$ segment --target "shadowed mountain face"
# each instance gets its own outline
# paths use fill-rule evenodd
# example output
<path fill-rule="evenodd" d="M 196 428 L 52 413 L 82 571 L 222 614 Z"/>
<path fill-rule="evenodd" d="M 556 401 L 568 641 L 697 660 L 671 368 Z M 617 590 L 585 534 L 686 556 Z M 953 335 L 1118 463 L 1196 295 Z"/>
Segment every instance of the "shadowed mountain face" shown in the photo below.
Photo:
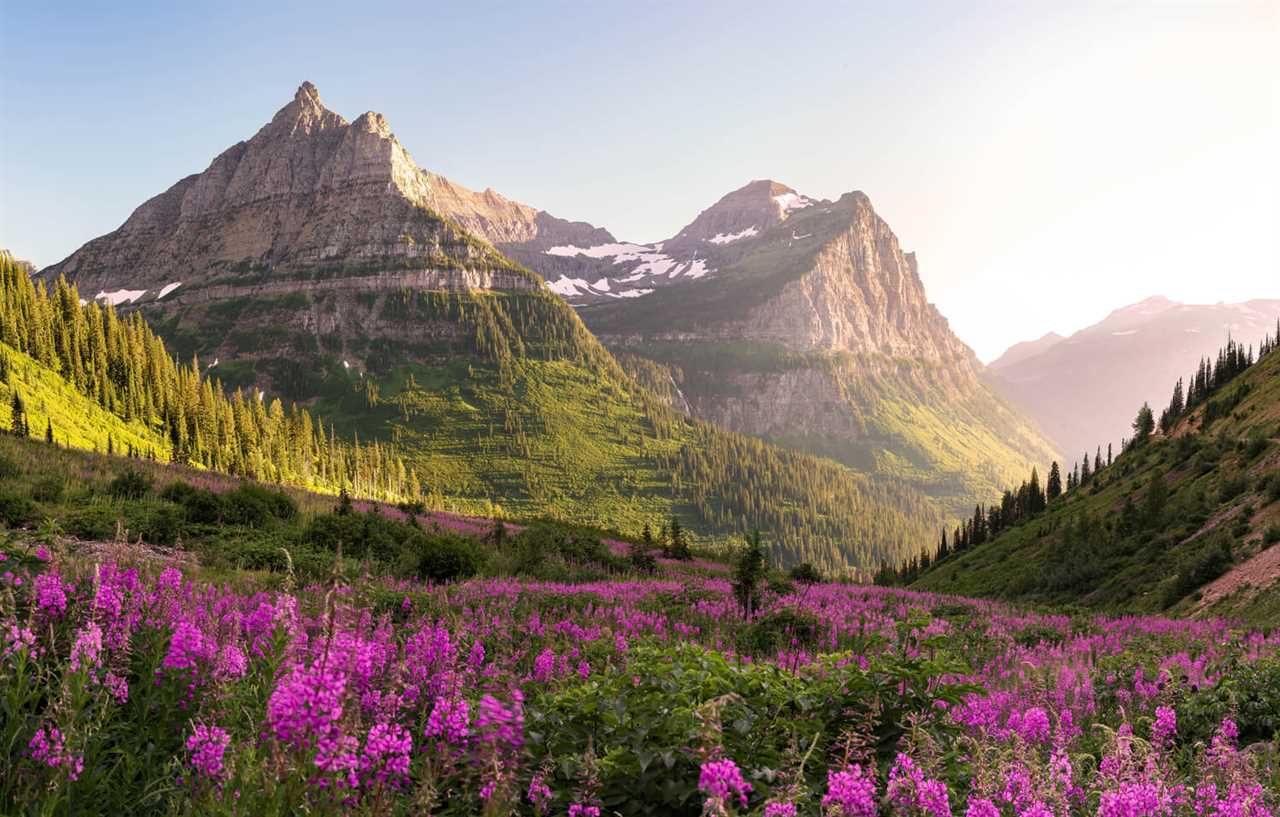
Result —
<path fill-rule="evenodd" d="M 1098 323 L 1054 343 L 1034 342 L 1039 347 L 1029 350 L 1027 343 L 1013 347 L 989 367 L 988 381 L 1007 398 L 1030 413 L 1070 459 L 1130 436 L 1132 421 L 1144 400 L 1158 412 L 1168 401 L 1175 380 L 1191 375 L 1200 356 L 1215 354 L 1231 336 L 1245 345 L 1255 344 L 1274 329 L 1280 314 L 1280 300 L 1256 300 L 1238 304 L 1196 305 L 1182 304 L 1157 296 L 1117 310 Z"/>

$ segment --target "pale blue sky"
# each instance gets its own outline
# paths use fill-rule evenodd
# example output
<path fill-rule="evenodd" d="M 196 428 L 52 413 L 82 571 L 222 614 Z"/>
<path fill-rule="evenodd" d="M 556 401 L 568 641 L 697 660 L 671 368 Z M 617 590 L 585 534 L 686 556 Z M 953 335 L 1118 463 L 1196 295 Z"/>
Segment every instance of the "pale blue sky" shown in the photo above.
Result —
<path fill-rule="evenodd" d="M 589 220 L 630 241 L 669 237 L 719 196 L 753 178 L 772 177 L 820 198 L 863 189 L 919 262 L 929 295 L 985 360 L 1016 340 L 1093 323 L 1112 308 L 1157 293 L 1192 302 L 1280 296 L 1280 2 L 1076 4 L 1046 3 L 423 3 L 66 4 L 0 1 L 0 244 L 45 265 L 120 224 L 135 206 L 254 132 L 309 78 L 328 106 L 350 119 L 369 109 L 381 111 L 420 165 L 478 189 L 487 186 L 563 217 Z"/>

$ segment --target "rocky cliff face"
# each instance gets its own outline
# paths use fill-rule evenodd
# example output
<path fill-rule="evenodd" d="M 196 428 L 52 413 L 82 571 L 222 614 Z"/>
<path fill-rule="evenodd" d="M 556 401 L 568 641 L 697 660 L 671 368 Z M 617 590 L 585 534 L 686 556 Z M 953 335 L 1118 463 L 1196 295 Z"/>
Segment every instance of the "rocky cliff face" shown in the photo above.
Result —
<path fill-rule="evenodd" d="M 861 468 L 914 475 L 960 507 L 977 496 L 1025 477 L 1034 463 L 1044 468 L 1055 452 L 1042 436 L 980 381 L 981 364 L 927 298 L 914 255 L 903 251 L 895 235 L 861 192 L 848 193 L 833 202 L 808 198 L 777 182 L 754 182 L 720 200 L 659 249 L 664 253 L 672 246 L 701 255 L 707 270 L 701 277 L 676 276 L 634 300 L 581 299 L 580 315 L 605 343 L 673 366 L 683 395 L 696 415 L 722 425 L 824 454 Z"/>

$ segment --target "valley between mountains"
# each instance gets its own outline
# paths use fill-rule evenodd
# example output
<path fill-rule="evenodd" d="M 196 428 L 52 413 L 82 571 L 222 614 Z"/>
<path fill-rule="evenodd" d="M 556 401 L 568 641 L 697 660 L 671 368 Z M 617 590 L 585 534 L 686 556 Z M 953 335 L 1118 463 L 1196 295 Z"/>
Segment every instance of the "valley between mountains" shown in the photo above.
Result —
<path fill-rule="evenodd" d="M 652 245 L 628 244 L 595 225 L 564 220 L 487 190 L 478 194 L 416 165 L 379 114 L 365 113 L 350 123 L 325 107 L 308 82 L 259 132 L 216 157 L 209 167 L 141 205 L 123 225 L 38 274 L 47 283 L 65 277 L 85 297 L 142 315 L 174 352 L 226 386 L 302 404 L 341 434 L 395 445 L 436 505 L 468 512 L 553 515 L 635 533 L 648 520 L 678 516 L 695 535 L 712 543 L 759 528 L 774 532 L 783 562 L 810 561 L 832 572 L 870 571 L 882 561 L 903 558 L 921 537 L 1056 456 L 1045 434 L 982 381 L 980 364 L 928 301 L 915 264 L 862 192 L 819 202 L 776 182 L 754 181 L 710 206 L 672 239 Z"/>
<path fill-rule="evenodd" d="M 420 168 L 378 112 L 345 120 L 306 82 L 263 126 L 135 209 L 123 224 L 42 270 L 0 250 L 0 536 L 0 813 L 27 816 L 397 817 L 1277 817 L 1280 798 L 1280 300 L 1197 306 L 1152 296 L 1067 337 L 1049 332 L 983 365 L 928 297 L 917 260 L 860 190 L 821 200 L 768 178 L 750 181 L 710 204 L 669 239 L 643 244 Z"/>

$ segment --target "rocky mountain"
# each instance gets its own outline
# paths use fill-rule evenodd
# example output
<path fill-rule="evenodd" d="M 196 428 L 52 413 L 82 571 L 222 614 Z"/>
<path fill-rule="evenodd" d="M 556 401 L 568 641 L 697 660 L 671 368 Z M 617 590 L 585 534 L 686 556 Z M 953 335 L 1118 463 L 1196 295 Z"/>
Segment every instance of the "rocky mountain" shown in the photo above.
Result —
<path fill-rule="evenodd" d="M 142 315 L 185 361 L 193 356 L 225 385 L 262 396 L 266 393 L 305 403 L 323 424 L 365 442 L 393 441 L 415 469 L 434 505 L 476 514 L 552 515 L 633 532 L 675 513 L 699 536 L 722 539 L 756 527 L 770 532 L 782 563 L 808 560 L 832 572 L 864 571 L 911 550 L 940 523 L 946 509 L 891 469 L 855 469 L 728 431 L 670 408 L 671 375 L 659 365 L 631 356 L 624 367 L 586 328 L 573 309 L 517 259 L 584 267 L 616 262 L 597 251 L 580 257 L 563 249 L 617 243 L 606 230 L 559 219 L 491 192 L 476 193 L 416 166 L 381 115 L 369 112 L 350 123 L 321 104 L 316 88 L 306 83 L 259 133 L 219 154 L 204 172 L 188 177 L 138 208 L 120 228 L 89 243 L 39 275 L 46 280 L 65 275 L 85 295 Z M 732 250 L 717 233 L 756 218 L 761 236 L 771 236 L 796 214 L 786 192 L 768 185 L 703 216 L 703 224 L 680 241 Z M 841 338 L 870 329 L 905 349 L 917 329 L 833 327 Z M 727 265 L 737 257 L 731 250 L 716 257 Z"/>
<path fill-rule="evenodd" d="M 539 283 L 475 235 L 534 246 L 563 242 L 609 240 L 608 234 L 587 225 L 569 223 L 489 192 L 475 193 L 419 168 L 396 139 L 384 117 L 369 111 L 351 122 L 324 107 L 315 86 L 304 82 L 293 98 L 257 134 L 221 153 L 203 173 L 191 175 L 140 206 L 118 230 L 92 241 L 42 273 L 48 279 L 64 273 L 94 297 L 119 305 L 168 298 L 182 286 L 242 286 L 259 281 L 332 276 L 334 269 L 395 269 L 406 282 L 426 283 L 421 274 L 427 270 L 432 283 L 451 288 L 490 289 L 538 288 Z"/>
<path fill-rule="evenodd" d="M 816 200 L 773 181 L 756 181 L 722 198 L 672 239 L 649 248 L 608 256 L 603 247 L 591 249 L 627 272 L 591 287 L 619 294 L 623 285 L 641 286 L 637 298 L 596 298 L 578 288 L 569 296 L 590 328 L 610 346 L 670 366 L 682 398 L 696 415 L 730 428 L 827 456 L 862 469 L 911 478 L 957 511 L 1055 457 L 1052 448 L 1037 431 L 979 381 L 981 365 L 927 298 L 914 255 L 905 251 L 864 193 L 850 192 L 833 201 Z M 662 259 L 644 259 L 645 252 L 662 255 Z"/>
<path fill-rule="evenodd" d="M 1180 303 L 1161 297 L 1153 297 L 1113 311 L 1100 322 L 1053 343 L 1038 341 L 1014 346 L 989 367 L 988 381 L 1005 397 L 1029 413 L 1061 449 L 1074 456 L 1119 442 L 1130 434 L 1136 408 L 1146 401 L 1158 409 L 1168 403 L 1173 382 L 1192 374 L 1199 357 L 1214 354 L 1231 337 L 1246 345 L 1258 343 L 1280 320 L 1280 300 L 1256 300 L 1235 304 L 1196 305 Z"/>

